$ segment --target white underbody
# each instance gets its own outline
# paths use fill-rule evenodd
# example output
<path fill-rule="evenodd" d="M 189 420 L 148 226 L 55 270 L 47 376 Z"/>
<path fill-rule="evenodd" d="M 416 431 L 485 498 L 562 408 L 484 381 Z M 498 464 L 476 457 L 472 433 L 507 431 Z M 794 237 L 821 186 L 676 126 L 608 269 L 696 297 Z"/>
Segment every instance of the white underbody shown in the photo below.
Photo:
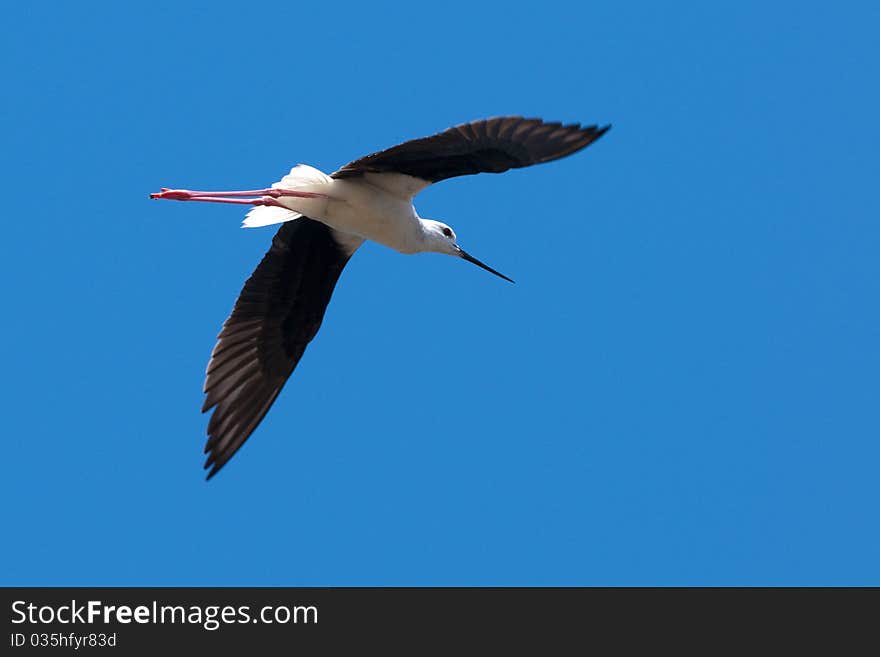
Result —
<path fill-rule="evenodd" d="M 247 227 L 263 226 L 297 219 L 303 215 L 326 224 L 337 231 L 343 239 L 350 235 L 359 244 L 358 238 L 372 240 L 403 253 L 414 253 L 431 249 L 426 242 L 425 230 L 412 202 L 413 195 L 426 186 L 425 181 L 401 174 L 366 174 L 358 178 L 335 179 L 309 166 L 299 165 L 272 188 L 309 192 L 323 195 L 319 198 L 279 197 L 278 201 L 289 209 L 267 206 L 256 207 L 249 212 L 243 225 Z"/>

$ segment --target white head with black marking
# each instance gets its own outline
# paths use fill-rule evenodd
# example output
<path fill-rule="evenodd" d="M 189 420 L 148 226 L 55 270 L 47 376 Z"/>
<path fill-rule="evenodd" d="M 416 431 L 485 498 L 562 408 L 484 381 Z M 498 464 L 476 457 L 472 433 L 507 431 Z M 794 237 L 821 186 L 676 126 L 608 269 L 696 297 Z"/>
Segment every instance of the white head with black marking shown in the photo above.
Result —
<path fill-rule="evenodd" d="M 459 257 L 480 267 L 512 283 L 514 281 L 475 258 L 463 250 L 457 243 L 457 237 L 453 229 L 445 223 L 429 219 L 422 219 L 420 221 L 423 228 L 426 251 L 435 252 Z"/>

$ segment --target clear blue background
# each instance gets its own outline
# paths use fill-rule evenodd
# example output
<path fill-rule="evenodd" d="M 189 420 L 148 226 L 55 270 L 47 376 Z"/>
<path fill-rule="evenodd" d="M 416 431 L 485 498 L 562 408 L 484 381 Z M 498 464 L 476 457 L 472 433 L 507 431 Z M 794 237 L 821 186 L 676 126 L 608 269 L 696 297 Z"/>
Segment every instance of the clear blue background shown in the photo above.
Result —
<path fill-rule="evenodd" d="M 878 515 L 880 442 L 880 204 L 878 200 L 880 13 L 875 3 L 443 3 L 206 3 L 201 7 L 151 3 L 19 3 L 5 7 L 0 39 L 3 201 L 2 444 L 2 584 L 196 585 L 880 584 Z M 148 201 L 160 186 L 218 189 L 264 187 L 300 161 L 329 171 L 357 156 L 469 120 L 503 113 L 615 125 L 602 140 L 576 156 L 534 169 L 448 181 L 417 198 L 420 213 L 452 223 L 466 249 L 518 280 L 514 287 L 460 261 L 433 255 L 405 257 L 373 243 L 360 250 L 344 273 L 321 331 L 263 425 L 217 478 L 206 484 L 201 468 L 206 418 L 199 413 L 204 368 L 214 340 L 243 282 L 266 250 L 275 229 L 241 231 L 239 207 Z"/>

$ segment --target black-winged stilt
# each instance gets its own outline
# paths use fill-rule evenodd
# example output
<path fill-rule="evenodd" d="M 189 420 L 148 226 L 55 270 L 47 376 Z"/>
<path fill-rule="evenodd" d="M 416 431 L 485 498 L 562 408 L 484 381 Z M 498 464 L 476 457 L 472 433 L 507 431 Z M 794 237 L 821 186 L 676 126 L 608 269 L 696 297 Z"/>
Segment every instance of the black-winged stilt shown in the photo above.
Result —
<path fill-rule="evenodd" d="M 351 255 L 367 238 L 406 254 L 436 252 L 460 257 L 506 280 L 513 281 L 465 252 L 457 243 L 455 231 L 442 222 L 419 217 L 412 203 L 414 195 L 429 185 L 448 178 L 485 172 L 495 173 L 555 160 L 583 149 L 603 135 L 610 127 L 566 125 L 519 117 L 499 117 L 460 125 L 429 137 L 412 140 L 353 161 L 330 175 L 301 164 L 269 189 L 243 191 L 209 192 L 163 189 L 150 198 L 254 205 L 242 223 L 246 228 L 283 223 L 273 239 L 272 246 L 246 283 L 222 329 L 207 367 L 203 412 L 215 408 L 207 427 L 208 480 L 220 470 L 248 438 L 266 414 L 318 330 L 338 278 Z"/>

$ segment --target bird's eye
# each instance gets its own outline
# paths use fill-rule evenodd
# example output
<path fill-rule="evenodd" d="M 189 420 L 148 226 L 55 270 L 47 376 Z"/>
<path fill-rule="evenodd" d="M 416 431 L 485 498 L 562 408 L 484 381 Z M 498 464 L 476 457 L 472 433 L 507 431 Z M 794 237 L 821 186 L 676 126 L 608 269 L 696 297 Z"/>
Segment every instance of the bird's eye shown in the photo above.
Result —
<path fill-rule="evenodd" d="M 444 236 L 451 238 L 452 236 L 452 232 L 450 228 L 446 227 L 445 226 L 442 230 Z"/>

